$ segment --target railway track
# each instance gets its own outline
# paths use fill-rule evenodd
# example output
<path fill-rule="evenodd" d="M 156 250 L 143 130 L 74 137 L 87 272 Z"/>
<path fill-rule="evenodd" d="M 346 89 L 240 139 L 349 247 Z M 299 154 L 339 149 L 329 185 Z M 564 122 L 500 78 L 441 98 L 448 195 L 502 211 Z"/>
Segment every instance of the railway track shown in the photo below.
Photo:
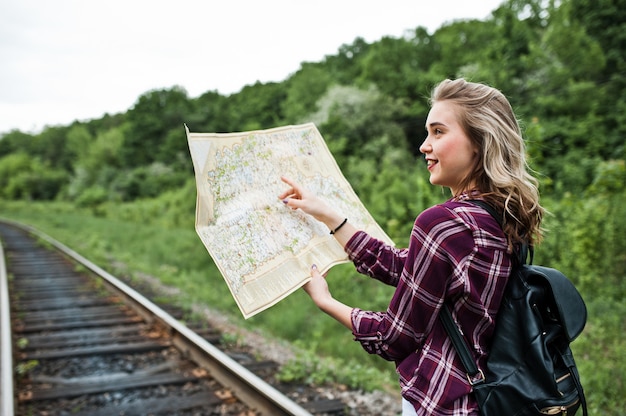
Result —
<path fill-rule="evenodd" d="M 200 335 L 124 283 L 65 246 L 30 228 L 0 221 L 0 325 L 2 341 L 0 368 L 2 380 L 1 415 L 241 415 L 342 415 L 344 405 L 338 400 L 313 400 L 301 405 L 270 385 L 250 369 L 268 367 L 267 363 L 251 363 L 246 367 L 207 340 L 220 335 L 210 332 Z"/>

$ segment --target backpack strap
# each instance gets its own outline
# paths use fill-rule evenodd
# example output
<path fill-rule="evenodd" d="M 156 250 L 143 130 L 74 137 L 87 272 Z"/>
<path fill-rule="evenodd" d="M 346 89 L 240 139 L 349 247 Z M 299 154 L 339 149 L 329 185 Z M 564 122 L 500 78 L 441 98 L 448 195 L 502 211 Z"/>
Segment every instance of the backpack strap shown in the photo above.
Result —
<path fill-rule="evenodd" d="M 533 246 L 527 243 L 523 243 L 518 247 L 517 258 L 517 264 L 521 266 L 522 265 L 527 264 L 531 265 L 533 262 L 534 254 L 534 250 Z M 466 201 L 481 207 L 487 211 L 497 222 L 503 229 L 502 215 L 490 204 L 483 200 L 475 199 Z"/>
<path fill-rule="evenodd" d="M 462 363 L 466 371 L 468 380 L 471 386 L 485 382 L 485 377 L 482 370 L 478 369 L 471 352 L 458 327 L 454 321 L 451 313 L 447 305 L 443 305 L 439 316 L 442 323 L 451 340 L 452 343 L 459 356 Z"/>
<path fill-rule="evenodd" d="M 485 377 L 481 370 L 477 366 L 470 350 L 458 327 L 455 323 L 448 306 L 444 304 L 439 315 L 441 322 L 449 336 L 454 347 L 466 371 L 468 380 L 472 386 L 485 381 Z M 481 207 L 487 211 L 497 222 L 502 229 L 502 218 L 493 206 L 483 200 L 468 200 L 468 202 Z M 529 246 L 525 244 L 520 247 L 519 256 L 520 264 L 524 264 L 529 253 Z M 532 254 L 531 255 L 531 263 L 532 261 Z M 532 253 L 532 247 L 530 251 Z"/>
<path fill-rule="evenodd" d="M 474 200 L 470 200 L 466 201 L 469 202 L 473 204 L 481 207 L 484 209 L 497 221 L 501 228 L 503 227 L 502 217 L 501 216 L 492 205 L 483 200 L 473 199 Z"/>
<path fill-rule="evenodd" d="M 485 377 L 481 370 L 477 367 L 472 354 L 467 344 L 453 318 L 449 306 L 444 304 L 439 315 L 441 322 L 449 336 L 454 347 L 466 371 L 469 383 L 473 386 L 481 383 L 485 381 Z M 481 207 L 487 211 L 498 223 L 502 228 L 502 220 L 494 208 L 489 204 L 483 200 L 469 200 L 468 202 Z"/>

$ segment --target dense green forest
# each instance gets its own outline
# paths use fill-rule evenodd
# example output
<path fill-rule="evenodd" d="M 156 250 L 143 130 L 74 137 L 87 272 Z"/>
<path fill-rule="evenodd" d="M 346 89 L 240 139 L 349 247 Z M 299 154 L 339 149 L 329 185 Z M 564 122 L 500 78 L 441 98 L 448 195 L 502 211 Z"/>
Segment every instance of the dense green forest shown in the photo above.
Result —
<path fill-rule="evenodd" d="M 582 293 L 589 310 L 588 327 L 573 345 L 592 415 L 622 415 L 626 413 L 626 337 L 626 156 L 626 0 L 507 0 L 486 19 L 449 22 L 432 33 L 421 27 L 406 31 L 402 37 L 385 37 L 371 44 L 358 37 L 319 62 L 305 62 L 283 82 L 250 84 L 228 97 L 211 90 L 194 99 L 178 86 L 148 91 L 126 112 L 63 126 L 50 126 L 35 134 L 14 130 L 0 137 L 0 215 L 34 224 L 67 244 L 115 267 L 126 264 L 159 277 L 166 284 L 179 287 L 183 298 L 191 302 L 205 302 L 236 317 L 238 312 L 219 274 L 194 232 L 195 184 L 183 123 L 196 132 L 233 132 L 315 121 L 343 172 L 372 214 L 398 245 L 404 245 L 416 215 L 425 208 L 446 198 L 441 188 L 431 186 L 418 148 L 425 135 L 424 127 L 431 87 L 443 79 L 460 77 L 490 84 L 508 96 L 523 126 L 531 166 L 541 184 L 542 203 L 550 213 L 545 220 L 546 238 L 536 250 L 535 262 L 558 268 L 571 278 Z M 393 379 L 393 368 L 377 359 L 363 363 L 365 353 L 357 345 L 344 347 L 351 335 L 317 311 L 298 293 L 243 324 L 297 344 L 308 352 L 338 358 L 338 367 L 383 372 Z M 332 292 L 351 306 L 384 310 L 391 292 L 356 275 L 352 268 L 340 266 L 332 271 Z M 308 355 L 287 372 L 294 378 L 322 368 Z M 370 389 L 373 385 L 354 373 L 340 379 L 335 370 L 325 376 Z"/>

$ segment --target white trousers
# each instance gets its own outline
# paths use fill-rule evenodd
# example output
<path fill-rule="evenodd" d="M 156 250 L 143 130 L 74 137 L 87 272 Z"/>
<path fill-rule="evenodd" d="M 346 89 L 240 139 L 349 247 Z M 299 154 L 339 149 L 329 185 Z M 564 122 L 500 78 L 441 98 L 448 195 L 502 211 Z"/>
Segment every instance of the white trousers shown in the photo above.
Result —
<path fill-rule="evenodd" d="M 415 409 L 412 404 L 408 401 L 406 399 L 402 398 L 402 416 L 417 416 Z"/>

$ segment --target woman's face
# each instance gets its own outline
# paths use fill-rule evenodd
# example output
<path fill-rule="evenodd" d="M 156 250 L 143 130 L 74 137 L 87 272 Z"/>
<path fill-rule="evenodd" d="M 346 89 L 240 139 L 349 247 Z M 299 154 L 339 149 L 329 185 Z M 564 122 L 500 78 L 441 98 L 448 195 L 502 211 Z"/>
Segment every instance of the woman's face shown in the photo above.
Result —
<path fill-rule="evenodd" d="M 424 154 L 430 174 L 430 182 L 434 185 L 438 185 L 450 188 L 453 195 L 458 195 L 467 189 L 461 189 L 461 183 L 473 169 L 475 158 L 479 156 L 477 150 L 459 124 L 455 104 L 449 101 L 438 101 L 431 107 L 426 123 L 427 136 L 420 148 L 420 152 Z"/>

